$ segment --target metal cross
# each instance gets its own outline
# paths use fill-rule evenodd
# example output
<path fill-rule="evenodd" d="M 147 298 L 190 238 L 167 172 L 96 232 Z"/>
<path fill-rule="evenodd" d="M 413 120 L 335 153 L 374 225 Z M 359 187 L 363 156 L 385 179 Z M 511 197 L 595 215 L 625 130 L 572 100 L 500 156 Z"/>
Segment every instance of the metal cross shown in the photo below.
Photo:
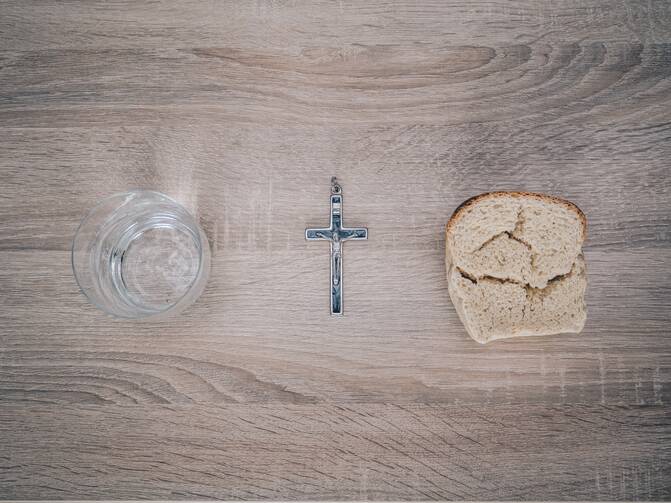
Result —
<path fill-rule="evenodd" d="M 342 274 L 342 246 L 344 241 L 351 240 L 367 240 L 368 228 L 342 228 L 342 190 L 335 177 L 331 178 L 331 212 L 329 228 L 308 228 L 305 232 L 306 239 L 310 241 L 319 240 L 330 241 L 331 262 L 330 266 L 331 280 L 330 310 L 332 315 L 343 315 Z"/>

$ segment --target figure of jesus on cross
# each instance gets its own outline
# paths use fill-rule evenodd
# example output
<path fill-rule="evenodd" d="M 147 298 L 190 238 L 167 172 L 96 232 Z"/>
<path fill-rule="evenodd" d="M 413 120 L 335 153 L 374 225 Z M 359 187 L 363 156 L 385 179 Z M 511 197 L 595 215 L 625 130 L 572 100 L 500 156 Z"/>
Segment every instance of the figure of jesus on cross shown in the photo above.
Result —
<path fill-rule="evenodd" d="M 343 315 L 342 268 L 342 246 L 345 241 L 352 240 L 366 240 L 368 235 L 368 228 L 343 228 L 342 223 L 342 189 L 334 176 L 331 180 L 331 211 L 329 228 L 308 228 L 305 232 L 306 239 L 310 241 L 325 240 L 330 242 L 330 249 L 331 261 L 330 265 L 331 281 L 330 309 L 332 315 Z"/>

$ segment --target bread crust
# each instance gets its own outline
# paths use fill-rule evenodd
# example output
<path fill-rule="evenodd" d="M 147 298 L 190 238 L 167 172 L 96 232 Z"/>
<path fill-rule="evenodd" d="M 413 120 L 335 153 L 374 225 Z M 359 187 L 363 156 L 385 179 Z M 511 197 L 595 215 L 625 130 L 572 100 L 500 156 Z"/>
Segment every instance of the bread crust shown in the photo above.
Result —
<path fill-rule="evenodd" d="M 455 210 L 446 225 L 446 236 L 462 215 L 465 210 L 477 203 L 487 199 L 494 199 L 498 197 L 520 197 L 533 198 L 545 202 L 550 202 L 562 205 L 577 214 L 582 224 L 582 237 L 584 242 L 587 236 L 587 221 L 586 217 L 580 208 L 573 203 L 565 199 L 555 196 L 539 193 L 519 191 L 493 191 L 474 196 L 461 203 Z"/>

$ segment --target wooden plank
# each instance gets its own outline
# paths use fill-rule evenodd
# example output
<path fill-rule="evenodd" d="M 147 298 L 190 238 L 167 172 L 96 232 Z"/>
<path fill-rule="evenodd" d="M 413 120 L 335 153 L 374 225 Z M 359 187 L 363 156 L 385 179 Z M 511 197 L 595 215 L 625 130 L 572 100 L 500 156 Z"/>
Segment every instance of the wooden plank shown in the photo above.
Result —
<path fill-rule="evenodd" d="M 671 427 L 664 407 L 636 407 L 576 406 L 557 408 L 540 406 L 450 407 L 435 405 L 291 405 L 272 403 L 260 405 L 120 407 L 116 406 L 55 406 L 44 403 L 22 408 L 22 428 L 14 428 L 15 409 L 0 406 L 0 439 L 5 447 L 0 457 L 0 496 L 14 499 L 56 497 L 65 499 L 134 498 L 192 499 L 197 498 L 240 499 L 418 500 L 475 499 L 587 500 L 592 499 L 668 499 L 671 473 Z M 33 445 L 37 439 L 43 450 L 37 456 Z"/>
<path fill-rule="evenodd" d="M 23 127 L 149 124 L 204 121 L 268 123 L 269 118 L 282 123 L 465 124 L 528 118 L 536 124 L 563 117 L 579 124 L 587 119 L 602 122 L 633 113 L 646 120 L 666 113 L 669 96 L 669 24 L 671 13 L 667 2 L 499 2 L 470 5 L 448 2 L 416 4 L 381 0 L 362 5 L 326 2 L 314 4 L 217 4 L 157 2 L 118 6 L 104 2 L 69 3 L 66 9 L 57 3 L 3 2 L 0 22 L 2 107 L 0 114 L 3 124 Z"/>
<path fill-rule="evenodd" d="M 589 222 L 588 247 L 668 247 L 670 242 L 669 195 L 671 184 L 667 160 L 671 155 L 670 124 L 640 126 L 635 117 L 608 127 L 590 122 L 577 126 L 554 123 L 535 126 L 519 120 L 498 125 L 355 127 L 203 124 L 182 126 L 138 127 L 48 130 L 4 129 L 0 154 L 5 189 L 0 207 L 3 223 L 0 248 L 69 249 L 76 226 L 90 208 L 106 195 L 139 187 L 150 188 L 170 194 L 199 214 L 217 249 L 219 241 L 236 250 L 293 250 L 308 247 L 301 238 L 305 227 L 322 222 L 328 213 L 328 187 L 330 176 L 337 175 L 345 186 L 346 221 L 371 226 L 370 242 L 362 245 L 366 250 L 436 250 L 443 247 L 442 229 L 457 204 L 478 193 L 498 189 L 521 189 L 552 193 L 571 199 L 586 212 Z M 271 231 L 271 225 L 279 219 L 284 225 Z M 399 211 L 396 198 L 403 198 L 403 211 Z"/>
<path fill-rule="evenodd" d="M 671 320 L 668 289 L 671 274 L 660 266 L 671 259 L 669 251 L 589 251 L 588 322 L 584 334 L 502 341 L 480 347 L 467 336 L 447 296 L 441 251 L 382 253 L 352 246 L 348 251 L 348 316 L 342 320 L 328 319 L 326 249 L 283 252 L 224 251 L 216 258 L 208 287 L 200 301 L 170 324 L 119 322 L 92 308 L 78 291 L 70 272 L 68 252 L 35 251 L 3 252 L 3 350 L 0 354 L 2 400 L 17 404 L 45 397 L 61 402 L 172 403 L 282 400 L 301 403 L 332 401 L 337 403 L 362 402 L 478 404 L 540 403 L 551 404 L 587 403 L 668 405 L 671 393 L 671 359 L 665 327 Z M 631 263 L 639 264 L 634 271 L 623 266 Z"/>
<path fill-rule="evenodd" d="M 540 37 L 553 40 L 580 40 L 586 36 L 607 41 L 638 40 L 648 42 L 668 41 L 671 9 L 665 0 L 625 3 L 608 0 L 564 0 L 560 2 L 526 0 L 478 2 L 441 1 L 407 1 L 372 0 L 364 3 L 321 0 L 310 2 L 199 2 L 195 0 L 118 3 L 101 0 L 62 3 L 57 0 L 36 1 L 4 0 L 1 7 L 3 15 L 0 19 L 0 45 L 7 50 L 38 50 L 59 49 L 221 47 L 269 47 L 297 54 L 304 48 L 339 47 L 343 43 L 356 46 L 432 43 L 473 45 L 473 41 L 490 40 L 504 43 L 533 41 Z"/>
<path fill-rule="evenodd" d="M 457 124 L 526 118 L 539 123 L 559 117 L 579 123 L 586 115 L 598 123 L 633 112 L 656 116 L 666 113 L 670 94 L 669 85 L 671 44 L 585 41 L 578 44 L 537 42 L 532 45 L 422 48 L 369 48 L 371 54 L 344 56 L 338 51 L 289 57 L 270 50 L 261 53 L 244 50 L 208 49 L 55 50 L 2 53 L 3 69 L 0 85 L 5 89 L 0 117 L 6 125 L 40 127 L 48 116 L 52 125 L 153 124 L 179 119 L 194 123 L 208 118 L 212 121 L 267 123 L 270 116 L 279 123 L 342 124 L 362 123 L 405 124 Z M 417 61 L 426 61 L 426 68 L 417 68 Z M 401 53 L 402 63 L 395 62 Z"/>

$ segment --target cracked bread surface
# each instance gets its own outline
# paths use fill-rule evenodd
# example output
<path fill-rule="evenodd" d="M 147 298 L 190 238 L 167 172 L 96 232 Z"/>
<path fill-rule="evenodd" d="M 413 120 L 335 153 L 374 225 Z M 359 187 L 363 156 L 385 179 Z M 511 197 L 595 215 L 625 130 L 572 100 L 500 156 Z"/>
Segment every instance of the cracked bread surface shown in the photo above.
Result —
<path fill-rule="evenodd" d="M 541 194 L 517 192 L 497 192 L 480 195 L 467 201 L 456 210 L 446 227 L 446 258 L 449 294 L 470 337 L 481 343 L 508 337 L 551 334 L 582 331 L 586 318 L 586 309 L 584 299 L 586 284 L 585 266 L 581 248 L 586 235 L 586 220 L 583 213 L 573 203 L 554 197 Z"/>

